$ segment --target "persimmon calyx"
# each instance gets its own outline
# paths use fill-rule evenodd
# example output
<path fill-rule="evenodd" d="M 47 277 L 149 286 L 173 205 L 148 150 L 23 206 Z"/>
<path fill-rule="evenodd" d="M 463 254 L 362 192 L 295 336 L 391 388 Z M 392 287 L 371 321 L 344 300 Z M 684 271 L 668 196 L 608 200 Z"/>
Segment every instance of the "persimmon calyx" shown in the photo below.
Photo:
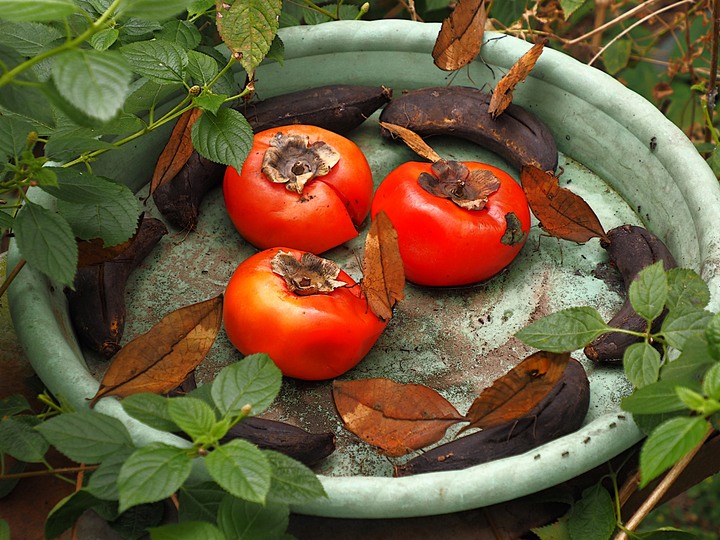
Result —
<path fill-rule="evenodd" d="M 333 261 L 319 257 L 309 252 L 303 254 L 299 260 L 291 253 L 280 251 L 271 259 L 271 267 L 272 271 L 282 277 L 290 291 L 301 296 L 320 294 L 328 294 L 338 288 L 347 286 L 346 282 L 336 279 L 340 272 L 340 267 Z"/>
<path fill-rule="evenodd" d="M 261 170 L 272 183 L 284 183 L 288 190 L 301 194 L 305 185 L 315 177 L 327 175 L 340 159 L 340 154 L 330 145 L 322 141 L 317 141 L 311 144 L 307 135 L 292 134 L 286 135 L 279 131 L 270 140 L 270 146 L 264 153 Z"/>
<path fill-rule="evenodd" d="M 424 172 L 419 175 L 418 180 L 419 185 L 428 192 L 439 197 L 449 199 L 457 205 L 468 210 L 482 210 L 485 206 L 490 195 L 499 189 L 500 181 L 492 171 L 481 169 L 470 171 L 465 164 L 455 161 L 439 160 L 431 165 L 432 174 Z"/>

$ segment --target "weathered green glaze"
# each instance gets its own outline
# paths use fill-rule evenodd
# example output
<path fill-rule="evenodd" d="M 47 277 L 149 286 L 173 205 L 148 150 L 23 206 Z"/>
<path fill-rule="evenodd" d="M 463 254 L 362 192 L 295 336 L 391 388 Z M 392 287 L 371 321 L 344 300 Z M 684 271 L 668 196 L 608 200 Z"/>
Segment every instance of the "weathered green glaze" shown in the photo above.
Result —
<path fill-rule="evenodd" d="M 562 184 L 580 194 L 594 208 L 606 230 L 624 223 L 643 224 L 666 241 L 680 265 L 698 270 L 711 286 L 713 311 L 719 309 L 720 193 L 715 177 L 687 138 L 652 105 L 610 77 L 553 50 L 545 50 L 528 80 L 515 89 L 515 102 L 530 109 L 548 124 L 561 152 Z M 441 392 L 463 413 L 477 393 L 531 352 L 512 335 L 532 320 L 563 307 L 592 305 L 609 317 L 622 301 L 616 289 L 600 277 L 608 258 L 595 239 L 581 246 L 544 237 L 536 226 L 517 260 L 503 274 L 479 286 L 450 290 L 431 290 L 408 286 L 407 297 L 373 351 L 345 378 L 389 377 L 402 382 L 421 382 Z M 293 509 L 297 512 L 329 516 L 378 518 L 433 515 L 489 505 L 541 490 L 595 467 L 642 438 L 631 418 L 619 409 L 619 399 L 631 389 L 618 368 L 595 367 L 578 351 L 573 355 L 584 363 L 591 381 L 592 402 L 584 427 L 579 431 L 526 454 L 459 471 L 392 479 L 390 462 L 345 432 L 332 406 L 329 383 L 286 382 L 270 416 L 316 430 L 334 430 L 338 439 L 338 451 L 317 469 L 330 498 Z M 486 35 L 481 60 L 453 75 L 435 68 L 430 53 L 440 25 L 392 21 L 346 22 L 282 29 L 286 58 L 283 65 L 269 63 L 257 71 L 257 93 L 261 98 L 309 87 L 335 83 L 386 85 L 398 95 L 406 89 L 449 84 L 491 87 L 530 46 L 521 40 L 494 34 Z M 220 190 L 214 191 L 203 204 L 199 229 L 191 235 L 173 231 L 133 276 L 128 289 L 129 318 L 125 339 L 139 335 L 172 309 L 222 291 L 235 265 L 256 250 L 242 241 L 226 218 Z M 20 339 L 36 371 L 51 390 L 81 408 L 95 392 L 104 365 L 80 351 L 70 328 L 63 292 L 28 267 L 10 289 L 12 317 Z M 168 131 L 148 136 L 102 160 L 94 171 L 120 179 L 137 190 L 147 183 Z M 404 147 L 380 140 L 375 116 L 350 135 L 366 152 L 378 184 L 392 168 L 415 157 Z M 429 141 L 444 158 L 488 160 L 517 176 L 504 162 L 471 144 L 440 138 Z M 182 444 L 126 417 L 115 399 L 102 399 L 96 408 L 124 420 L 138 442 L 161 440 Z M 208 381 L 219 368 L 240 358 L 222 333 L 198 375 Z M 362 244 L 365 228 L 359 238 L 326 254 L 359 278 L 356 256 Z M 19 257 L 13 248 L 9 265 Z"/>

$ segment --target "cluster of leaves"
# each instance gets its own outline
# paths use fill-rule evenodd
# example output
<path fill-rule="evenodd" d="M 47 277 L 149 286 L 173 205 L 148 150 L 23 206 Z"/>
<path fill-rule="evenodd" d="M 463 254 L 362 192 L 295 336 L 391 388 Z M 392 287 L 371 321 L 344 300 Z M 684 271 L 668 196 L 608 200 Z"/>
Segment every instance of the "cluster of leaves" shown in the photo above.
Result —
<path fill-rule="evenodd" d="M 120 402 L 130 416 L 158 430 L 173 433 L 184 433 L 190 442 L 184 447 L 157 442 L 137 447 L 124 424 L 115 418 L 93 410 L 66 412 L 41 422 L 37 417 L 22 413 L 28 408 L 27 403 L 17 399 L 5 402 L 0 410 L 0 456 L 7 454 L 20 461 L 31 463 L 46 463 L 45 456 L 50 444 L 75 462 L 84 464 L 85 482 L 81 489 L 64 499 L 52 510 L 46 523 L 46 538 L 54 538 L 70 527 L 85 510 L 92 508 L 111 521 L 138 507 L 166 499 L 177 493 L 179 524 L 154 527 L 150 532 L 152 539 L 177 538 L 280 538 L 288 527 L 289 505 L 310 501 L 326 494 L 312 470 L 279 452 L 258 449 L 255 445 L 240 439 L 221 444 L 221 440 L 236 423 L 267 408 L 280 390 L 281 373 L 266 355 L 254 355 L 221 371 L 212 384 L 200 386 L 188 395 L 170 398 L 148 393 L 134 394 Z M 3 473 L 0 489 L 11 487 L 13 475 Z"/>
<path fill-rule="evenodd" d="M 640 488 L 644 487 L 701 445 L 712 430 L 717 429 L 720 410 L 720 315 L 706 309 L 710 299 L 708 287 L 698 274 L 688 269 L 664 270 L 662 261 L 643 269 L 629 287 L 629 298 L 635 311 L 649 322 L 645 333 L 610 328 L 595 309 L 590 307 L 576 307 L 565 309 L 537 321 L 519 332 L 518 337 L 528 345 L 556 352 L 571 351 L 583 348 L 598 336 L 611 331 L 622 331 L 637 336 L 640 340 L 626 350 L 623 360 L 625 375 L 634 386 L 633 392 L 622 400 L 621 407 L 632 414 L 636 423 L 648 435 L 640 454 Z M 605 504 L 592 504 L 596 516 L 602 512 L 612 517 L 613 529 L 616 519 L 611 496 L 606 493 Z M 652 321 L 665 312 L 665 317 L 659 330 L 652 331 Z M 593 497 L 601 497 L 595 491 Z"/>

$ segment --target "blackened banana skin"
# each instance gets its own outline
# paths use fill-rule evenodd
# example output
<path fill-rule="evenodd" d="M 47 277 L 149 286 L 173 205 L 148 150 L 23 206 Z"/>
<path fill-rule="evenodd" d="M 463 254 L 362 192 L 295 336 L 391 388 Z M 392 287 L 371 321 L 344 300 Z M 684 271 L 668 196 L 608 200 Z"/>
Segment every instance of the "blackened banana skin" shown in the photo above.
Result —
<path fill-rule="evenodd" d="M 492 119 L 488 111 L 491 95 L 473 87 L 452 86 L 448 87 L 431 87 L 408 92 L 392 100 L 384 109 L 380 116 L 380 121 L 402 126 L 422 136 L 443 135 L 458 137 L 475 143 L 497 154 L 518 170 L 527 165 L 533 165 L 547 171 L 555 171 L 558 163 L 558 153 L 555 141 L 547 127 L 534 115 L 520 106 L 512 104 L 496 119 Z M 391 134 L 383 128 L 382 135 L 389 138 Z"/>
<path fill-rule="evenodd" d="M 600 243 L 607 250 L 610 260 L 617 268 L 622 276 L 626 291 L 639 272 L 648 266 L 662 260 L 666 271 L 677 266 L 675 259 L 663 242 L 656 236 L 643 227 L 631 225 L 623 225 L 607 232 L 608 240 Z M 600 336 L 584 349 L 586 356 L 596 362 L 621 362 L 625 351 L 631 345 L 638 342 L 642 339 L 624 333 L 612 332 Z M 611 327 L 643 332 L 647 329 L 647 321 L 636 313 L 627 298 L 617 314 L 607 323 Z M 652 330 L 657 331 L 662 323 L 665 312 L 652 322 Z"/>
<path fill-rule="evenodd" d="M 239 105 L 237 109 L 245 115 L 255 133 L 275 127 L 293 124 L 303 124 L 314 125 L 341 134 L 346 133 L 360 125 L 371 115 L 390 100 L 392 92 L 389 88 L 351 85 L 330 85 L 277 96 L 266 100 Z M 193 151 L 188 161 L 178 174 L 153 192 L 153 199 L 159 211 L 173 227 L 189 231 L 196 230 L 199 214 L 199 206 L 208 191 L 222 183 L 225 166 L 208 160 Z"/>
<path fill-rule="evenodd" d="M 74 281 L 74 290 L 66 291 L 69 315 L 78 338 L 85 346 L 109 359 L 121 348 L 120 343 L 124 330 L 126 314 L 125 292 L 127 280 L 131 273 L 146 257 L 158 242 L 168 232 L 164 222 L 144 215 L 134 240 L 125 250 L 112 259 L 96 265 L 79 268 Z"/>
<path fill-rule="evenodd" d="M 425 452 L 403 464 L 396 466 L 394 476 L 406 476 L 430 472 L 457 470 L 503 458 L 518 455 L 550 441 L 575 431 L 581 427 L 589 408 L 590 394 L 589 383 L 585 370 L 577 360 L 571 358 L 562 377 L 544 399 L 530 412 L 520 419 L 461 437 Z"/>

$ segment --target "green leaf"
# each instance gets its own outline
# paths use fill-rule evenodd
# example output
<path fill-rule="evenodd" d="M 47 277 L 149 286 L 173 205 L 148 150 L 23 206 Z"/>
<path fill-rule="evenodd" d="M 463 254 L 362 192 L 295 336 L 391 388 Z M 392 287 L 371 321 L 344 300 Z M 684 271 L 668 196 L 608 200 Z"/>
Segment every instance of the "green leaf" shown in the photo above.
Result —
<path fill-rule="evenodd" d="M 198 107 L 213 114 L 217 114 L 217 113 L 225 102 L 227 96 L 214 94 L 210 92 L 205 91 L 193 99 L 193 104 Z"/>
<path fill-rule="evenodd" d="M 193 0 L 188 7 L 188 13 L 191 17 L 205 13 L 207 11 L 215 8 L 215 0 Z"/>
<path fill-rule="evenodd" d="M 720 360 L 720 314 L 715 314 L 710 320 L 705 330 L 705 337 L 707 341 L 708 350 L 715 360 Z"/>
<path fill-rule="evenodd" d="M 0 231 L 4 231 L 8 230 L 14 226 L 14 219 L 12 215 L 8 212 L 0 210 Z"/>
<path fill-rule="evenodd" d="M 173 84 L 160 84 L 152 80 L 142 78 L 131 84 L 130 93 L 126 99 L 124 111 L 135 114 L 144 112 L 154 108 L 159 104 L 164 102 L 182 87 L 182 83 L 178 82 Z"/>
<path fill-rule="evenodd" d="M 18 160 L 21 152 L 27 146 L 28 140 L 28 134 L 34 130 L 33 125 L 29 122 L 20 119 L 7 116 L 0 116 L 0 157 Z"/>
<path fill-rule="evenodd" d="M 12 21 L 53 21 L 67 16 L 79 11 L 73 0 L 33 0 L 31 3 L 26 0 L 2 0 L 0 3 L 0 19 L 4 19 Z"/>
<path fill-rule="evenodd" d="M 118 40 L 120 33 L 118 29 L 114 28 L 107 28 L 98 32 L 91 37 L 89 41 L 93 48 L 98 51 L 105 51 L 110 47 Z"/>
<path fill-rule="evenodd" d="M 106 458 L 94 472 L 92 472 L 85 488 L 88 492 L 98 499 L 112 501 L 117 501 L 119 497 L 119 493 L 117 485 L 119 473 L 125 462 L 132 453 L 133 449 L 129 448 L 126 450 L 118 452 Z"/>
<path fill-rule="evenodd" d="M 56 213 L 26 199 L 25 204 L 18 213 L 15 220 L 15 235 L 18 249 L 29 265 L 42 272 L 52 279 L 63 285 L 72 286 L 77 266 L 78 255 L 76 239 L 68 222 Z"/>
<path fill-rule="evenodd" d="M 175 43 L 189 52 L 200 44 L 202 37 L 200 32 L 191 22 L 173 19 L 162 24 L 162 30 L 156 34 L 156 38 Z"/>
<path fill-rule="evenodd" d="M 665 274 L 663 261 L 659 261 L 640 271 L 631 283 L 629 288 L 628 295 L 632 306 L 636 313 L 649 321 L 653 320 L 661 314 L 664 308 L 668 293 L 668 287 L 667 278 Z"/>
<path fill-rule="evenodd" d="M 627 67 L 630 57 L 632 49 L 632 41 L 629 39 L 619 39 L 607 49 L 603 52 L 602 57 L 606 70 L 609 74 L 613 75 Z"/>
<path fill-rule="evenodd" d="M 124 44 L 140 40 L 141 39 L 151 39 L 152 33 L 162 31 L 162 25 L 156 21 L 152 21 L 135 17 L 130 17 L 122 23 L 123 24 L 119 27 L 120 33 L 120 41 Z"/>
<path fill-rule="evenodd" d="M 80 516 L 87 510 L 102 502 L 84 489 L 81 489 L 64 498 L 58 502 L 48 515 L 45 524 L 45 538 L 52 539 L 58 538 L 68 529 L 72 527 Z"/>
<path fill-rule="evenodd" d="M 179 428 L 171 418 L 168 408 L 170 398 L 151 393 L 140 393 L 127 396 L 120 401 L 121 404 L 126 413 L 136 419 L 154 428 L 162 431 L 173 432 L 179 431 Z"/>
<path fill-rule="evenodd" d="M 226 492 L 213 482 L 205 482 L 200 484 L 191 486 L 183 486 L 179 492 L 179 519 L 181 522 L 190 521 L 201 521 L 214 522 L 222 499 L 226 496 Z"/>
<path fill-rule="evenodd" d="M 705 308 L 708 304 L 710 300 L 710 293 L 707 283 L 693 270 L 682 268 L 672 268 L 666 272 L 668 283 L 668 296 L 666 304 L 667 308 L 672 310 L 684 305 L 688 305 L 700 308 Z"/>
<path fill-rule="evenodd" d="M 26 411 L 30 411 L 31 409 L 30 405 L 26 397 L 20 394 L 15 394 L 4 398 L 0 399 L 0 420 L 4 417 L 18 414 Z"/>
<path fill-rule="evenodd" d="M 359 8 L 355 5 L 343 4 L 338 7 L 338 3 L 333 3 L 329 4 L 324 4 L 323 8 L 329 12 L 335 14 L 337 20 L 355 20 L 359 14 Z M 306 24 L 315 25 L 330 21 L 334 19 L 322 13 L 312 10 L 305 10 L 304 15 L 304 20 Z"/>
<path fill-rule="evenodd" d="M 197 51 L 188 51 L 188 72 L 195 83 L 204 86 L 208 86 L 211 81 L 216 77 L 219 71 L 218 63 L 211 57 Z"/>
<path fill-rule="evenodd" d="M 649 435 L 651 433 L 660 425 L 672 418 L 682 417 L 686 417 L 690 416 L 690 411 L 686 408 L 682 409 L 684 410 L 665 413 L 655 414 L 633 414 L 633 420 L 640 429 L 645 435 Z"/>
<path fill-rule="evenodd" d="M 201 438 L 212 431 L 217 421 L 214 410 L 207 404 L 203 401 L 195 398 L 185 396 L 170 399 L 167 405 L 167 409 L 170 416 L 174 423 L 178 426 L 195 441 Z"/>
<path fill-rule="evenodd" d="M 568 529 L 571 538 L 587 540 L 605 540 L 610 538 L 616 526 L 616 519 L 613 499 L 605 488 L 600 485 L 594 485 L 584 490 L 581 498 L 573 506 L 568 521 Z"/>
<path fill-rule="evenodd" d="M 228 495 L 222 501 L 218 513 L 217 519 L 218 525 L 226 538 L 234 538 L 246 540 L 274 540 L 283 538 L 289 523 L 289 509 L 286 504 L 278 503 L 268 503 L 264 505 L 239 499 Z"/>
<path fill-rule="evenodd" d="M 265 449 L 264 453 L 272 469 L 272 477 L 270 491 L 267 498 L 272 501 L 290 504 L 301 504 L 327 496 L 322 484 L 313 471 L 303 464 L 281 453 Z"/>
<path fill-rule="evenodd" d="M 43 190 L 58 199 L 73 203 L 86 204 L 103 203 L 106 199 L 117 196 L 119 183 L 78 170 L 59 167 L 48 168 L 55 173 L 58 181 L 57 186 L 44 186 Z"/>
<path fill-rule="evenodd" d="M 233 2 L 227 9 L 227 3 L 217 1 L 217 28 L 224 42 L 230 50 L 234 58 L 238 60 L 247 73 L 252 74 L 268 52 L 279 27 L 278 20 L 282 10 L 282 0 L 245 0 Z"/>
<path fill-rule="evenodd" d="M 564 15 L 564 19 L 567 21 L 574 12 L 585 4 L 587 0 L 560 0 L 560 6 L 562 10 Z"/>
<path fill-rule="evenodd" d="M 121 47 L 120 52 L 131 65 L 134 72 L 160 84 L 170 84 L 185 81 L 185 72 L 188 62 L 187 52 L 177 44 L 162 40 L 152 40 L 133 43 Z"/>
<path fill-rule="evenodd" d="M 230 494 L 249 501 L 260 503 L 264 503 L 271 484 L 271 470 L 269 462 L 261 450 L 246 440 L 235 439 L 211 451 L 204 459 L 209 473 L 213 480 Z"/>
<path fill-rule="evenodd" d="M 171 1 L 163 0 L 125 0 L 122 5 L 121 10 L 122 16 L 134 16 L 149 20 L 158 21 L 162 21 L 186 11 L 187 7 L 191 4 L 193 0 L 175 0 Z"/>
<path fill-rule="evenodd" d="M 582 348 L 600 335 L 611 330 L 596 310 L 590 307 L 572 307 L 557 312 L 534 322 L 517 333 L 516 337 L 531 347 L 551 352 L 567 352 Z"/>
<path fill-rule="evenodd" d="M 52 26 L 40 23 L 28 22 L 12 22 L 4 20 L 0 20 L 0 44 L 8 45 L 24 56 L 30 57 L 37 55 L 49 48 L 50 45 L 57 40 L 62 38 L 63 34 L 56 28 Z"/>
<path fill-rule="evenodd" d="M 676 392 L 681 401 L 684 403 L 686 407 L 693 411 L 701 412 L 705 408 L 706 399 L 702 394 L 684 386 L 676 386 Z"/>
<path fill-rule="evenodd" d="M 685 305 L 669 312 L 662 324 L 661 331 L 668 345 L 677 349 L 682 350 L 685 342 L 692 337 L 701 337 L 705 335 L 705 329 L 712 318 L 714 314 L 708 311 Z"/>
<path fill-rule="evenodd" d="M 236 416 L 240 414 L 243 407 L 247 404 L 252 405 L 252 414 L 258 414 L 267 408 L 279 393 L 282 381 L 282 375 L 280 371 L 267 354 L 253 354 L 223 369 L 214 380 L 211 387 L 212 398 L 223 416 Z"/>
<path fill-rule="evenodd" d="M 493 2 L 488 15 L 500 22 L 504 27 L 508 27 L 520 19 L 525 11 L 527 6 L 528 0 L 505 0 L 501 2 Z"/>
<path fill-rule="evenodd" d="M 232 166 L 240 170 L 252 146 L 253 140 L 253 132 L 248 122 L 240 112 L 230 108 L 221 108 L 216 115 L 209 113 L 202 114 L 191 128 L 191 136 L 194 148 L 204 157 L 214 162 Z"/>
<path fill-rule="evenodd" d="M 665 381 L 661 381 L 636 389 L 631 395 L 623 398 L 621 402 L 621 408 L 626 411 L 636 414 L 656 414 L 677 411 L 685 409 L 685 405 L 679 398 L 676 391 L 677 383 L 672 381 Z"/>
<path fill-rule="evenodd" d="M 55 127 L 54 111 L 51 105 L 45 98 L 44 92 L 40 89 L 32 87 L 15 85 L 11 84 L 0 88 L 0 110 L 5 116 L 24 121 L 34 126 L 40 134 L 47 134 L 52 132 Z"/>
<path fill-rule="evenodd" d="M 118 479 L 120 513 L 135 505 L 159 501 L 172 495 L 183 483 L 189 475 L 192 467 L 192 461 L 186 449 L 171 446 L 161 443 L 152 443 L 137 450 L 129 457 L 121 468 Z"/>
<path fill-rule="evenodd" d="M 0 419 L 0 454 L 8 454 L 20 461 L 32 463 L 36 463 L 43 462 L 45 454 L 50 446 L 43 436 L 31 426 L 24 422 L 19 421 L 12 418 Z"/>
<path fill-rule="evenodd" d="M 532 528 L 531 531 L 541 540 L 572 540 L 567 527 L 567 517 L 541 527 Z"/>
<path fill-rule="evenodd" d="M 709 397 L 716 400 L 720 400 L 720 364 L 715 363 L 707 372 L 703 380 L 703 393 Z"/>
<path fill-rule="evenodd" d="M 120 111 L 128 94 L 131 78 L 130 67 L 120 54 L 114 51 L 83 50 L 68 51 L 56 56 L 53 66 L 52 75 L 56 87 L 64 99 L 91 117 L 104 121 L 111 119 Z"/>
<path fill-rule="evenodd" d="M 149 529 L 150 536 L 151 540 L 196 540 L 200 539 L 207 540 L 228 540 L 216 526 L 211 523 L 194 521 L 186 521 L 181 523 L 166 525 Z"/>
<path fill-rule="evenodd" d="M 652 432 L 643 445 L 640 455 L 640 468 L 641 478 L 639 488 L 643 488 L 651 481 L 676 463 L 702 441 L 709 428 L 708 422 L 703 417 L 682 417 L 669 420 Z"/>
<path fill-rule="evenodd" d="M 715 146 L 707 159 L 707 163 L 715 175 L 716 176 L 720 177 L 720 146 Z"/>
<path fill-rule="evenodd" d="M 661 369 L 661 379 L 668 381 L 670 380 L 678 382 L 692 381 L 699 382 L 702 375 L 707 370 L 707 366 L 715 362 L 709 352 L 708 343 L 704 338 L 695 336 L 687 340 L 679 357 L 666 363 Z"/>
<path fill-rule="evenodd" d="M 0 519 L 0 540 L 11 540 L 10 535 L 10 529 L 9 525 L 6 520 Z"/>
<path fill-rule="evenodd" d="M 92 464 L 101 462 L 115 454 L 133 447 L 133 442 L 123 423 L 115 418 L 89 410 L 63 414 L 49 419 L 36 427 L 52 445 L 69 458 L 79 463 Z"/>
<path fill-rule="evenodd" d="M 627 378 L 634 386 L 639 388 L 658 381 L 660 367 L 661 357 L 659 352 L 644 340 L 643 342 L 633 344 L 626 349 L 623 359 L 624 371 Z"/>

